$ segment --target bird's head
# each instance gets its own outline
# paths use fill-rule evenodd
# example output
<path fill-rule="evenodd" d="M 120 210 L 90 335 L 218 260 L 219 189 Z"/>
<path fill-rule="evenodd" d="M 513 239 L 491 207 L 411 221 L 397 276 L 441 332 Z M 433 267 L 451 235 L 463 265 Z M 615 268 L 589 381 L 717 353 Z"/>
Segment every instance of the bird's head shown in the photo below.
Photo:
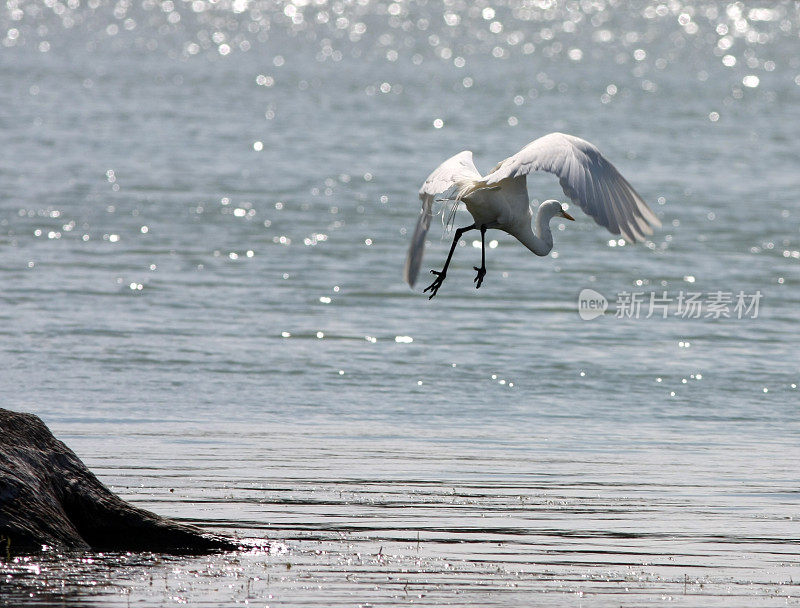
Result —
<path fill-rule="evenodd" d="M 553 199 L 545 201 L 541 206 L 539 210 L 548 212 L 549 217 L 562 217 L 571 221 L 575 221 L 573 216 L 568 213 L 560 202 Z"/>

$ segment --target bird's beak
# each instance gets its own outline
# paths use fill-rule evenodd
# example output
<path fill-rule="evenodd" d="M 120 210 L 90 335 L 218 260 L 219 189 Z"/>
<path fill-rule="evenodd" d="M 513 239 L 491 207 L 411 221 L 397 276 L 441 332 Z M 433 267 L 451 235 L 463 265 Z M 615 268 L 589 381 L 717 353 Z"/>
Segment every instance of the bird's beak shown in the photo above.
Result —
<path fill-rule="evenodd" d="M 561 213 L 562 217 L 572 221 L 575 221 L 574 217 L 573 217 L 565 211 L 562 211 Z"/>

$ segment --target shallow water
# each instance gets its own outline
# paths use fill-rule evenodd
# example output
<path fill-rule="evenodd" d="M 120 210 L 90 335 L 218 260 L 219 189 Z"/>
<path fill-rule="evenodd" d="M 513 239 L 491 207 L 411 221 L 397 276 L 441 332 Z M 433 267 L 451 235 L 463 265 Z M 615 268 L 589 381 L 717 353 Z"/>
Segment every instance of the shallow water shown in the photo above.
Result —
<path fill-rule="evenodd" d="M 639 605 L 648 604 L 773 606 L 797 603 L 798 436 L 799 181 L 796 175 L 800 129 L 799 15 L 794 4 L 640 3 L 630 10 L 603 3 L 431 3 L 77 2 L 13 0 L 0 11 L 0 303 L 0 389 L 4 407 L 37 413 L 113 490 L 147 509 L 245 538 L 271 540 L 270 549 L 199 559 L 143 555 L 45 556 L 3 564 L 0 603 L 138 605 L 255 603 L 259 605 Z M 658 212 L 664 225 L 645 246 L 623 246 L 579 212 L 570 226 L 556 226 L 553 255 L 538 259 L 507 236 L 492 234 L 485 285 L 476 292 L 471 281 L 480 251 L 465 238 L 444 286 L 432 302 L 403 285 L 400 274 L 408 237 L 418 214 L 417 188 L 439 161 L 468 147 L 482 170 L 552 129 L 573 133 L 596 143 Z M 690 318 L 675 314 L 680 292 L 762 294 L 757 317 Z M 609 298 L 609 312 L 589 322 L 577 316 L 578 293 L 586 287 Z M 440 267 L 450 244 L 435 224 L 422 270 Z M 529 179 L 532 199 L 564 198 L 552 175 Z M 623 291 L 644 297 L 640 318 L 617 318 Z M 666 317 L 646 304 L 666 291 L 671 301 Z"/>

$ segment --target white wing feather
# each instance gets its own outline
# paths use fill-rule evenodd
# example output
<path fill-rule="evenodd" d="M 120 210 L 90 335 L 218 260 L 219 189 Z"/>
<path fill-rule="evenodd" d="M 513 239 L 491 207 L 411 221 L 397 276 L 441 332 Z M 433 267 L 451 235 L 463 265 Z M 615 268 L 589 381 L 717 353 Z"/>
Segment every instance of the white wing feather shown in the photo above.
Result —
<path fill-rule="evenodd" d="M 472 151 L 462 151 L 444 162 L 429 175 L 419 191 L 422 207 L 409 248 L 404 267 L 404 280 L 413 287 L 417 277 L 424 253 L 425 239 L 433 214 L 433 204 L 436 196 L 445 192 L 460 182 L 467 180 L 478 180 L 482 177 L 473 164 Z"/>
<path fill-rule="evenodd" d="M 621 234 L 630 242 L 642 241 L 661 223 L 653 211 L 618 171 L 600 152 L 593 144 L 577 137 L 560 133 L 552 133 L 532 141 L 517 153 L 498 164 L 482 181 L 488 186 L 538 170 L 558 175 L 563 192 L 599 224 L 615 234 Z"/>

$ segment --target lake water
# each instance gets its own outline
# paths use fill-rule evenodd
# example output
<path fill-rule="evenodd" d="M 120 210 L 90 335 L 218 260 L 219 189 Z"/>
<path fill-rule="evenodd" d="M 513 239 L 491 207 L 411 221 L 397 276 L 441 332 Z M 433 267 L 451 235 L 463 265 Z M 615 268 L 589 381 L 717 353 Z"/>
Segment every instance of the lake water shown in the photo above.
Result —
<path fill-rule="evenodd" d="M 800 604 L 800 376 L 798 330 L 800 303 L 800 13 L 794 3 L 646 2 L 453 1 L 81 0 L 8 0 L 0 11 L 0 390 L 3 407 L 36 413 L 116 492 L 139 506 L 216 531 L 271 541 L 270 548 L 196 559 L 149 555 L 44 555 L 0 564 L 0 605 L 166 606 L 172 604 L 286 606 L 430 605 L 479 606 L 779 606 Z M 401 282 L 402 263 L 419 208 L 416 190 L 439 161 L 470 148 L 483 172 L 539 135 L 559 129 L 595 142 L 660 215 L 663 225 L 646 244 L 623 246 L 579 211 L 568 227 L 554 221 L 555 252 L 539 259 L 508 236 L 490 232 L 485 285 L 476 291 L 471 280 L 481 255 L 470 232 L 457 250 L 447 282 L 432 301 Z M 578 293 L 590 288 L 609 300 L 606 315 L 585 322 L 578 314 Z M 422 272 L 441 267 L 450 243 L 435 220 Z M 564 198 L 556 179 L 543 173 L 528 180 L 531 199 Z M 691 293 L 702 306 L 698 319 L 683 306 Z"/>

